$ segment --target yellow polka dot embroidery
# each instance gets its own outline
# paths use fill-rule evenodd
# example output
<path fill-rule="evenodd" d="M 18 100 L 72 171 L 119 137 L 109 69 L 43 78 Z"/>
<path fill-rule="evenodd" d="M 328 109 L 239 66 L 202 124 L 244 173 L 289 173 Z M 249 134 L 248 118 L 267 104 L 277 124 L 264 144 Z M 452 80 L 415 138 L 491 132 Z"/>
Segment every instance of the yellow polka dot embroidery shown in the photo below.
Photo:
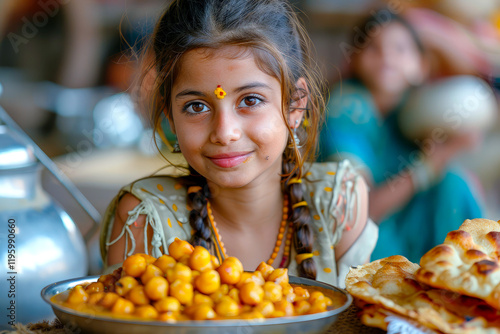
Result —
<path fill-rule="evenodd" d="M 310 192 L 310 197 L 312 198 L 314 196 L 314 192 Z"/>
<path fill-rule="evenodd" d="M 315 215 L 312 217 L 316 220 L 320 220 L 320 216 L 319 215 Z"/>
<path fill-rule="evenodd" d="M 174 189 L 177 190 L 181 189 L 183 187 L 182 184 L 178 183 L 177 182 L 174 186 Z"/>
<path fill-rule="evenodd" d="M 335 172 L 329 171 L 325 174 L 330 175 L 334 175 L 337 173 Z"/>
<path fill-rule="evenodd" d="M 161 199 L 159 199 L 159 201 L 161 204 L 165 204 L 165 202 Z"/>
<path fill-rule="evenodd" d="M 312 173 L 311 172 L 307 172 L 305 175 L 306 177 L 312 175 Z"/>
<path fill-rule="evenodd" d="M 319 256 L 320 254 L 321 253 L 317 250 L 313 252 L 314 257 L 315 256 Z"/>
<path fill-rule="evenodd" d="M 333 251 L 334 247 L 332 244 L 330 247 Z"/>
<path fill-rule="evenodd" d="M 332 270 L 329 268 L 324 268 L 324 270 L 323 268 L 324 272 L 329 273 L 331 273 Z"/>
<path fill-rule="evenodd" d="M 163 191 L 164 189 L 162 185 L 161 184 L 157 184 L 157 187 L 159 191 Z"/>
<path fill-rule="evenodd" d="M 177 212 L 178 209 L 175 203 L 172 205 L 173 210 Z"/>
<path fill-rule="evenodd" d="M 167 222 L 169 227 L 172 228 L 172 223 L 170 218 L 167 218 Z"/>
<path fill-rule="evenodd" d="M 322 232 L 323 231 L 323 227 L 320 227 L 319 230 L 319 232 Z"/>
<path fill-rule="evenodd" d="M 334 190 L 330 187 L 326 187 L 323 189 L 327 192 L 331 192 Z"/>
<path fill-rule="evenodd" d="M 178 225 L 182 227 L 184 225 L 179 221 L 177 221 Z"/>

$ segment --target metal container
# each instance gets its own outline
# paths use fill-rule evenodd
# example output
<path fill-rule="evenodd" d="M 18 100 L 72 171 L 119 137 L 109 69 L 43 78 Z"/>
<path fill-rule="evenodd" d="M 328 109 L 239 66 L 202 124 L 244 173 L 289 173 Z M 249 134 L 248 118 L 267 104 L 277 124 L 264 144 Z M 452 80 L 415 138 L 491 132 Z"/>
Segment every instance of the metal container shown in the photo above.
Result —
<path fill-rule="evenodd" d="M 279 334 L 304 333 L 302 334 L 323 333 L 334 324 L 340 314 L 349 307 L 352 302 L 352 298 L 346 291 L 321 282 L 293 276 L 289 278 L 290 283 L 322 288 L 341 295 L 344 300 L 343 305 L 339 308 L 316 314 L 268 319 L 260 321 L 238 320 L 190 321 L 182 321 L 175 323 L 169 323 L 153 321 L 134 321 L 110 318 L 100 315 L 85 314 L 63 306 L 53 301 L 53 297 L 79 284 L 98 281 L 99 276 L 91 276 L 77 279 L 54 283 L 44 288 L 41 293 L 43 299 L 51 305 L 55 314 L 68 330 L 80 333 L 98 333 L 159 334 L 177 333 L 182 334 L 236 334 L 240 333 Z"/>
<path fill-rule="evenodd" d="M 19 322 L 23 323 L 36 322 L 53 317 L 50 307 L 39 297 L 39 291 L 48 284 L 55 281 L 86 275 L 88 270 L 87 254 L 83 239 L 76 225 L 64 210 L 60 208 L 42 188 L 40 179 L 41 165 L 35 156 L 33 148 L 24 139 L 22 134 L 5 126 L 0 126 L 0 267 L 0 290 L 2 294 L 0 301 L 0 308 L 3 316 L 0 320 L 0 329 L 7 329 L 14 323 Z"/>

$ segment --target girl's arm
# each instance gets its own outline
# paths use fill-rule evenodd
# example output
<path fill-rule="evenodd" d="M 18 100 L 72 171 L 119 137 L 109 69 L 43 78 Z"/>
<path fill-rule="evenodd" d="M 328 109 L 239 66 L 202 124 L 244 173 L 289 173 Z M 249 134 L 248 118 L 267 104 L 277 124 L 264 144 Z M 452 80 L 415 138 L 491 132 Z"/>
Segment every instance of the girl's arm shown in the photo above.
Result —
<path fill-rule="evenodd" d="M 140 200 L 131 194 L 127 192 L 120 200 L 116 208 L 113 226 L 109 240 L 113 240 L 119 236 L 123 228 L 128 217 L 128 212 L 133 210 L 136 206 L 140 204 Z M 107 262 L 108 266 L 119 263 L 124 262 L 125 246 L 125 242 L 126 234 L 115 243 L 109 246 L 107 256 Z M 131 230 L 135 240 L 136 246 L 134 253 L 145 253 L 144 242 L 144 235 L 145 215 L 139 215 L 139 217 L 133 225 L 131 225 Z M 148 235 L 152 235 L 152 230 L 150 226 L 148 229 Z M 130 239 L 128 243 L 130 249 Z"/>
<path fill-rule="evenodd" d="M 342 257 L 353 244 L 357 239 L 365 227 L 367 223 L 368 217 L 368 189 L 365 182 L 362 178 L 357 187 L 356 191 L 358 195 L 356 199 L 359 203 L 354 203 L 354 208 L 359 208 L 358 210 L 354 210 L 354 213 L 350 221 L 347 221 L 346 226 L 355 226 L 352 229 L 344 231 L 341 238 L 339 242 L 335 248 L 335 256 L 337 261 Z"/>

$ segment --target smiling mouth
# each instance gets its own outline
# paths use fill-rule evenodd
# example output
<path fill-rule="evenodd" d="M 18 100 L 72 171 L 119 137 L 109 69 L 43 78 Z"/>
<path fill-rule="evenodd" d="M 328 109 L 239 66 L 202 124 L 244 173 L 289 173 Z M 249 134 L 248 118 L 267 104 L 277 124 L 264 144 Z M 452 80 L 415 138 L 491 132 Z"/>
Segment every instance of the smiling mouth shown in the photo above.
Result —
<path fill-rule="evenodd" d="M 234 152 L 236 153 L 225 154 L 221 154 L 208 157 L 216 166 L 224 168 L 231 168 L 247 162 L 250 158 L 252 152 Z"/>

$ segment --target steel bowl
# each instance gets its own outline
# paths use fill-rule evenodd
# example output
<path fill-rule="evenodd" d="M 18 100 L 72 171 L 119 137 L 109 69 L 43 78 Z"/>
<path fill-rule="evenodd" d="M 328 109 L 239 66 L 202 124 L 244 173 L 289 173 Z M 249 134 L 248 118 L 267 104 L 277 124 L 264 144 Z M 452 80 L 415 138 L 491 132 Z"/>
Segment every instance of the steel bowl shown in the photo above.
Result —
<path fill-rule="evenodd" d="M 180 321 L 176 323 L 168 323 L 155 321 L 125 320 L 112 318 L 100 315 L 95 315 L 78 312 L 70 308 L 65 307 L 53 301 L 52 297 L 70 289 L 75 286 L 87 282 L 95 282 L 100 276 L 91 276 L 63 281 L 47 285 L 41 293 L 43 299 L 50 304 L 55 314 L 67 329 L 79 333 L 117 333 L 164 334 L 171 333 L 194 334 L 222 334 L 271 333 L 275 334 L 280 333 L 308 333 L 322 333 L 328 330 L 336 321 L 340 313 L 347 309 L 352 302 L 352 296 L 344 290 L 324 283 L 299 277 L 289 276 L 290 283 L 303 285 L 310 288 L 319 287 L 327 290 L 325 294 L 336 293 L 344 299 L 344 303 L 339 307 L 325 312 L 307 315 L 259 320 L 224 320 L 202 321 Z"/>

